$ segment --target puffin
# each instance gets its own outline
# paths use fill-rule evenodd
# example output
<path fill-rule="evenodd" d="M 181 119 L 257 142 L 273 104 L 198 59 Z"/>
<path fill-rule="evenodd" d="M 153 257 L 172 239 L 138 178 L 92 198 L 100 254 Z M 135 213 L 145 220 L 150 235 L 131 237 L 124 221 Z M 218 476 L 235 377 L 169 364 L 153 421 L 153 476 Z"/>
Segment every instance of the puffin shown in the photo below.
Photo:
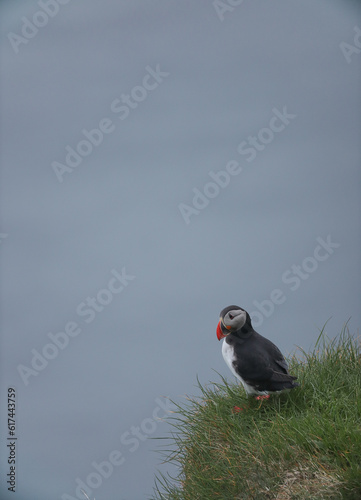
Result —
<path fill-rule="evenodd" d="M 219 342 L 223 337 L 222 353 L 224 360 L 233 374 L 242 384 L 248 396 L 250 395 L 257 396 L 257 399 L 268 398 L 270 393 L 276 393 L 299 386 L 295 381 L 297 377 L 291 375 L 286 362 L 278 347 L 269 340 L 258 333 L 253 329 L 250 316 L 247 311 L 238 306 L 232 305 L 221 311 L 216 331 Z"/>

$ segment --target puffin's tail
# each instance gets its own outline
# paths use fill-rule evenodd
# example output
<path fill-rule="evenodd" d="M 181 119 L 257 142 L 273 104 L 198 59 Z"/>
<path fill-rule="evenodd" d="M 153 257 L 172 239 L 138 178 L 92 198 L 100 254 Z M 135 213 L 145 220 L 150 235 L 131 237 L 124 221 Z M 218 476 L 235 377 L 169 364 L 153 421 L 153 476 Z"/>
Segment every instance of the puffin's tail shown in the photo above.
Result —
<path fill-rule="evenodd" d="M 271 380 L 272 390 L 276 391 L 280 391 L 286 389 L 292 389 L 299 386 L 300 384 L 294 381 L 298 378 L 289 374 L 275 373 L 274 374 Z"/>

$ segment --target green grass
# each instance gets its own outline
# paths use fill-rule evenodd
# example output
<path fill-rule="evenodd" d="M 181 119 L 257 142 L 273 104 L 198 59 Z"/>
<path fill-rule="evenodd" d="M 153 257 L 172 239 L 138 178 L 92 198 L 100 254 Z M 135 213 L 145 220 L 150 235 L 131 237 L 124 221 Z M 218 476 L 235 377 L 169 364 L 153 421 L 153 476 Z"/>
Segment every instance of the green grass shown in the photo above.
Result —
<path fill-rule="evenodd" d="M 202 397 L 189 399 L 182 405 L 177 405 L 177 411 L 171 419 L 173 427 L 170 449 L 162 451 L 166 454 L 166 460 L 176 464 L 180 473 L 176 479 L 158 475 L 153 498 L 174 500 L 249 499 L 274 499 L 279 500 L 302 499 L 361 499 L 361 352 L 359 339 L 351 337 L 345 325 L 340 335 L 329 341 L 322 330 L 313 352 L 306 353 L 300 349 L 289 361 L 291 373 L 298 376 L 299 387 L 289 392 L 271 396 L 269 400 L 259 401 L 252 397 L 247 398 L 242 386 L 229 384 L 222 377 L 222 382 L 205 387 L 199 383 Z M 235 406 L 243 410 L 235 412 Z"/>

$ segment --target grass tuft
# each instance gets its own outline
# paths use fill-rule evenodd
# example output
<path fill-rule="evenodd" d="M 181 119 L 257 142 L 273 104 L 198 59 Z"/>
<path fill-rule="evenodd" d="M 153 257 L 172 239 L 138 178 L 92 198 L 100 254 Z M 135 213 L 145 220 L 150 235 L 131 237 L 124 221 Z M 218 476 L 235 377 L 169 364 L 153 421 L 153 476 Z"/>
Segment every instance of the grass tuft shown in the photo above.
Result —
<path fill-rule="evenodd" d="M 268 400 L 257 400 L 251 397 L 247 398 L 242 386 L 229 384 L 221 376 L 221 383 L 214 383 L 205 387 L 198 381 L 201 397 L 188 399 L 183 405 L 176 404 L 177 411 L 170 421 L 174 429 L 170 438 L 172 449 L 165 450 L 166 460 L 176 464 L 179 470 L 179 476 L 175 478 L 157 475 L 153 498 L 162 500 L 261 499 L 289 500 L 294 499 L 340 499 L 359 500 L 361 496 L 361 356 L 360 339 L 351 336 L 346 325 L 335 339 L 328 339 L 323 328 L 313 351 L 307 354 L 300 347 L 289 361 L 291 373 L 297 376 L 300 387 L 286 393 L 272 395 Z"/>

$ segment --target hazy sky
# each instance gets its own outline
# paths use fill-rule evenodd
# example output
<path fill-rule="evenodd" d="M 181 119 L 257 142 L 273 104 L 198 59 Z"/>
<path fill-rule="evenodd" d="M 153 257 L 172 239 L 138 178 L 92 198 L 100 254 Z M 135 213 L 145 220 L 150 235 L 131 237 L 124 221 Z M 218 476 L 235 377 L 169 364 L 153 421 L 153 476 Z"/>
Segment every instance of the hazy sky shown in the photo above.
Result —
<path fill-rule="evenodd" d="M 81 486 L 96 500 L 141 500 L 150 497 L 161 456 L 154 451 L 163 443 L 147 439 L 168 434 L 171 428 L 162 419 L 172 409 L 165 396 L 182 403 L 186 394 L 197 394 L 196 377 L 204 384 L 220 380 L 216 371 L 234 381 L 221 355 L 216 329 L 220 309 L 233 303 L 248 310 L 258 331 L 276 343 L 287 356 L 299 346 L 309 350 L 326 320 L 328 336 L 337 335 L 348 318 L 352 334 L 360 328 L 360 111 L 361 11 L 359 3 L 346 0 L 256 2 L 246 1 L 84 1 L 0 1 L 2 25 L 1 84 L 1 224 L 0 228 L 2 325 L 1 356 L 1 498 L 23 500 L 82 499 Z M 7 388 L 16 389 L 16 494 L 8 492 L 6 483 L 11 440 L 7 428 Z"/>

